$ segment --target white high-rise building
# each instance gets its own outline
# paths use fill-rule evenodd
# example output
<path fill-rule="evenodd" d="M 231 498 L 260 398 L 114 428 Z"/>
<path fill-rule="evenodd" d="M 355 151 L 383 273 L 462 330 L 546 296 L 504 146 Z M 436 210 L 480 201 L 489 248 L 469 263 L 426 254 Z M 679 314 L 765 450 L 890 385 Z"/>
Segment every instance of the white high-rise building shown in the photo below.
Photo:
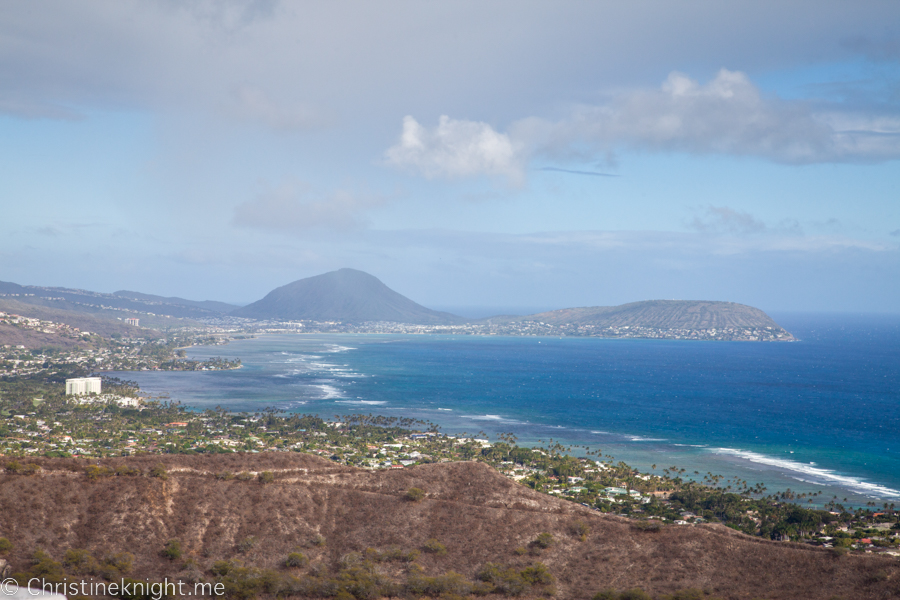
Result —
<path fill-rule="evenodd" d="M 66 379 L 66 395 L 81 395 L 94 393 L 99 394 L 101 393 L 101 378 L 97 377 L 92 377 L 88 378 L 80 378 Z"/>
<path fill-rule="evenodd" d="M 125 320 L 126 324 L 131 325 L 137 327 L 139 326 L 139 318 L 126 318 Z"/>

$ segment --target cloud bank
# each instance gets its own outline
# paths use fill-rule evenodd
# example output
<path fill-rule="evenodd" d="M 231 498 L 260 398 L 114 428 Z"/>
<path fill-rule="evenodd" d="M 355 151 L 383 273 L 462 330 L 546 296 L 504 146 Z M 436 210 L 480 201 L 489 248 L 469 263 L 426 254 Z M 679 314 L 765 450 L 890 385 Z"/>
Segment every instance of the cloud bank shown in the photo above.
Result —
<path fill-rule="evenodd" d="M 521 181 L 526 163 L 536 160 L 559 161 L 569 159 L 602 162 L 612 153 L 623 150 L 704 155 L 716 154 L 753 157 L 784 164 L 847 163 L 876 163 L 900 158 L 900 113 L 875 116 L 857 113 L 841 105 L 764 96 L 744 73 L 723 69 L 705 85 L 681 73 L 672 72 L 659 88 L 623 90 L 610 94 L 607 103 L 575 107 L 565 119 L 553 122 L 535 116 L 513 122 L 505 134 L 484 123 L 441 117 L 438 126 L 429 130 L 407 115 L 399 142 L 387 150 L 388 163 L 412 168 L 427 176 L 503 175 L 515 182 Z"/>

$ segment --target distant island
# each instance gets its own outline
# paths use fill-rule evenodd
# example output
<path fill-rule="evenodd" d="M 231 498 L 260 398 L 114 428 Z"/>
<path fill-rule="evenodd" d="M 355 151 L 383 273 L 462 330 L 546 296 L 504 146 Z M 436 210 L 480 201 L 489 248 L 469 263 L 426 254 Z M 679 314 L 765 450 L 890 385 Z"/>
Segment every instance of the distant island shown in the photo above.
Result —
<path fill-rule="evenodd" d="M 73 289 L 29 286 L 0 282 L 0 311 L 68 325 L 108 335 L 115 333 L 127 336 L 149 329 L 161 332 L 186 329 L 245 333 L 293 331 L 324 332 L 549 336 L 748 341 L 794 341 L 794 337 L 760 309 L 732 302 L 679 300 L 650 300 L 609 307 L 598 306 L 560 309 L 531 315 L 501 315 L 483 319 L 472 319 L 430 309 L 396 292 L 375 277 L 362 271 L 347 268 L 291 282 L 270 292 L 264 298 L 242 307 L 215 301 L 196 301 L 125 291 L 108 294 Z M 143 326 L 136 329 L 134 318 Z"/>

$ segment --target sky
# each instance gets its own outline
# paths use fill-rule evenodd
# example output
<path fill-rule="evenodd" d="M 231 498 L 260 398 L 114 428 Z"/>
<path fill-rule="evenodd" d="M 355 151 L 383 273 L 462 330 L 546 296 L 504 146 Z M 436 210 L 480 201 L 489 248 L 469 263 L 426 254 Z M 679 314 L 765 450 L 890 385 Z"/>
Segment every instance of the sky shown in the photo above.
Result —
<path fill-rule="evenodd" d="M 342 2 L 99 0 L 81 3 L 37 0 L 0 3 L 0 281 L 110 292 L 121 290 L 246 304 L 291 281 L 346 267 L 367 271 L 418 303 L 471 315 L 612 304 L 649 299 L 731 300 L 771 311 L 900 312 L 900 3 L 893 1 L 566 1 Z"/>

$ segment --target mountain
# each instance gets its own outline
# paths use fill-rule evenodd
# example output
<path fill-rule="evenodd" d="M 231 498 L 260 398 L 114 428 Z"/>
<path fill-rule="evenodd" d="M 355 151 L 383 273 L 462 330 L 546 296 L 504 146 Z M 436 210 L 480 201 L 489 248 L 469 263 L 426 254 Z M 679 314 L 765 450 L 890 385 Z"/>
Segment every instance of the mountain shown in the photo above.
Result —
<path fill-rule="evenodd" d="M 87 567 L 118 582 L 117 552 L 134 554 L 126 576 L 139 581 L 223 580 L 234 592 L 229 598 L 251 598 L 264 591 L 267 598 L 336 597 L 342 598 L 423 597 L 461 598 L 487 562 L 519 571 L 543 564 L 555 580 L 555 599 L 587 600 L 601 590 L 641 588 L 656 599 L 690 588 L 707 592 L 682 593 L 676 598 L 797 600 L 897 598 L 900 565 L 896 559 L 870 555 L 845 555 L 824 548 L 752 538 L 717 524 L 645 526 L 649 523 L 601 513 L 512 482 L 486 465 L 472 462 L 437 463 L 395 470 L 370 471 L 338 465 L 323 458 L 292 452 L 212 455 L 162 455 L 82 460 L 33 457 L 18 460 L 43 467 L 37 476 L 0 471 L 0 531 L 13 545 L 6 557 L 14 572 L 37 571 L 63 559 L 71 581 L 80 581 Z M 529 585 L 518 591 L 520 599 L 549 598 L 547 586 Z M 554 541 L 545 549 L 529 544 L 545 531 Z M 407 501 L 405 492 L 414 486 L 426 492 L 421 501 Z M 453 592 L 408 590 L 416 581 Z M 272 482 L 263 484 L 249 473 L 272 472 Z M 47 559 L 35 567 L 34 551 L 45 550 Z M 336 596 L 335 581 L 355 591 Z M 159 464 L 168 478 L 147 476 Z M 377 594 L 392 582 L 399 588 L 396 593 Z M 293 565 L 284 565 L 289 553 L 299 553 Z M 88 466 L 101 476 L 88 477 Z M 2 467 L 15 459 L 5 456 Z M 486 598 L 504 598 L 496 592 Z"/>
<path fill-rule="evenodd" d="M 13 283 L 0 281 L 0 300 L 11 300 L 27 304 L 79 313 L 84 313 L 115 320 L 127 317 L 139 317 L 143 324 L 154 326 L 169 326 L 164 317 L 180 319 L 214 318 L 219 317 L 236 307 L 224 303 L 208 301 L 198 302 L 176 298 L 166 298 L 133 292 L 119 292 L 112 294 L 58 287 L 24 286 Z"/>
<path fill-rule="evenodd" d="M 257 302 L 233 311 L 229 315 L 254 319 L 336 321 L 355 323 L 370 321 L 384 321 L 413 324 L 426 324 L 433 325 L 467 323 L 467 319 L 449 313 L 434 311 L 420 305 L 392 290 L 375 277 L 359 270 L 345 268 L 320 275 L 299 280 L 276 289 Z"/>
<path fill-rule="evenodd" d="M 116 334 L 128 336 L 140 335 L 141 331 L 113 317 L 106 316 L 47 307 L 41 305 L 18 302 L 14 299 L 0 298 L 0 311 L 25 317 L 64 324 L 84 332 L 91 332 L 106 337 Z M 52 346 L 65 347 L 81 345 L 66 337 L 30 329 L 4 327 L 0 333 L 0 344 L 23 345 L 29 348 Z"/>
<path fill-rule="evenodd" d="M 762 310 L 750 306 L 729 302 L 707 301 L 653 300 L 608 307 L 588 307 L 563 309 L 523 316 L 503 316 L 490 318 L 493 323 L 506 323 L 530 321 L 537 321 L 556 326 L 567 325 L 605 327 L 640 327 L 662 329 L 715 329 L 742 328 L 784 330 Z"/>
<path fill-rule="evenodd" d="M 177 297 L 165 297 L 124 290 L 115 292 L 112 295 L 139 301 L 150 304 L 165 305 L 186 306 L 219 313 L 227 313 L 236 309 L 238 306 L 222 302 L 209 300 L 203 301 L 197 301 L 189 300 Z"/>

